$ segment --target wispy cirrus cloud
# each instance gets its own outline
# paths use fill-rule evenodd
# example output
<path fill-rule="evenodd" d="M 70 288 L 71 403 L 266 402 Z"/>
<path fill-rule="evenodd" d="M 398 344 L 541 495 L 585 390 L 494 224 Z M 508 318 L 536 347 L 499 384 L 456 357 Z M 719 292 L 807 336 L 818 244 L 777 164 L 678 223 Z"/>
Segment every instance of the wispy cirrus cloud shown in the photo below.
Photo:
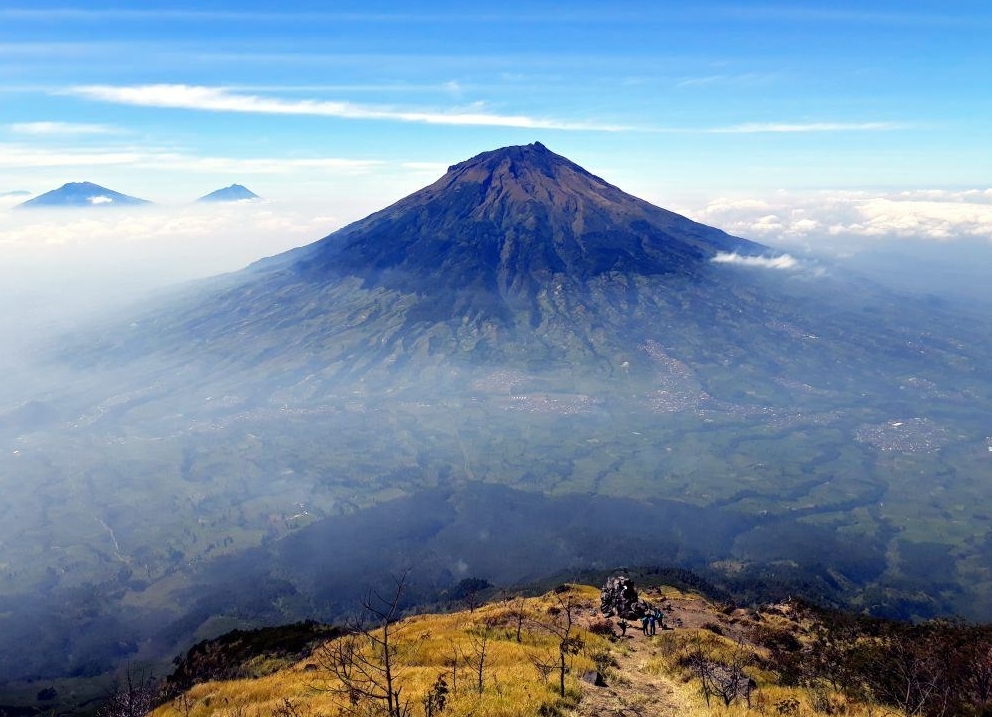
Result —
<path fill-rule="evenodd" d="M 112 126 L 103 124 L 77 123 L 57 121 L 36 121 L 30 122 L 14 123 L 7 125 L 10 131 L 18 135 L 49 136 L 105 135 L 118 133 L 122 131 Z"/>
<path fill-rule="evenodd" d="M 446 110 L 405 109 L 375 106 L 343 101 L 280 98 L 236 91 L 226 88 L 179 84 L 152 84 L 127 86 L 89 85 L 70 88 L 64 93 L 92 100 L 127 105 L 205 111 L 284 115 L 322 116 L 343 119 L 391 121 L 437 125 L 489 126 L 531 129 L 609 132 L 636 131 L 695 134 L 739 134 L 886 131 L 905 129 L 908 125 L 897 122 L 781 122 L 747 123 L 709 128 L 671 127 L 641 127 L 487 112 L 479 106 Z"/>
<path fill-rule="evenodd" d="M 43 148 L 16 144 L 0 144 L 0 154 L 5 168 L 31 168 L 124 165 L 134 163 L 144 155 L 140 151 L 128 149 L 109 149 L 80 150 Z"/>
<path fill-rule="evenodd" d="M 675 87 L 682 88 L 725 86 L 747 87 L 769 83 L 779 78 L 779 73 L 751 73 L 723 74 L 714 74 L 686 77 L 679 80 L 675 83 Z"/>
<path fill-rule="evenodd" d="M 303 158 L 203 156 L 174 151 L 136 148 L 91 148 L 83 150 L 56 149 L 9 144 L 0 144 L 0 155 L 6 168 L 97 167 L 124 165 L 137 168 L 191 171 L 208 171 L 277 174 L 299 169 L 325 169 L 352 172 L 367 171 L 383 164 L 380 160 L 357 159 L 334 157 L 307 157 Z"/>
<path fill-rule="evenodd" d="M 492 126 L 532 129 L 615 132 L 630 129 L 624 126 L 587 122 L 578 122 L 521 115 L 492 113 L 479 109 L 426 110 L 378 107 L 350 102 L 306 99 L 296 100 L 233 92 L 225 88 L 178 84 L 154 84 L 127 86 L 90 85 L 71 88 L 66 93 L 92 100 L 128 105 L 208 111 L 282 115 L 307 115 L 359 120 L 374 120 L 441 125 Z"/>

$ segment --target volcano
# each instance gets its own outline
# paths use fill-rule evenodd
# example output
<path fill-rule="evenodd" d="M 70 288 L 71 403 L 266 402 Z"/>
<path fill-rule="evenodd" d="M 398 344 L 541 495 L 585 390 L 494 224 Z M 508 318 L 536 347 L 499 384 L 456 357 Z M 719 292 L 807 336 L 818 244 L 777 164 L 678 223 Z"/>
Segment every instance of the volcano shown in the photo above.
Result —
<path fill-rule="evenodd" d="M 487 151 L 452 167 L 435 183 L 314 243 L 258 262 L 241 273 L 226 277 L 214 294 L 201 293 L 185 310 L 162 315 L 133 331 L 141 348 L 166 343 L 171 351 L 188 339 L 244 364 L 261 360 L 283 375 L 289 366 L 329 364 L 353 376 L 384 367 L 436 365 L 440 361 L 522 362 L 532 367 L 570 364 L 577 372 L 595 363 L 601 369 L 638 343 L 645 327 L 673 309 L 676 294 L 689 286 L 711 295 L 729 272 L 718 270 L 711 261 L 720 254 L 772 254 L 770 248 L 695 222 L 630 195 L 538 143 Z"/>
<path fill-rule="evenodd" d="M 90 182 L 72 182 L 65 184 L 61 187 L 42 194 L 19 205 L 18 208 L 67 207 L 94 207 L 150 205 L 150 201 L 127 195 Z"/>
<path fill-rule="evenodd" d="M 647 275 L 692 272 L 719 252 L 761 253 L 767 248 L 695 222 L 631 196 L 538 143 L 489 151 L 452 167 L 437 182 L 387 208 L 341 230 L 312 246 L 297 260 L 301 270 L 347 272 L 364 277 L 367 284 L 381 284 L 414 291 L 477 287 L 510 300 L 533 296 L 558 278 L 581 281 L 611 273 Z"/>
<path fill-rule="evenodd" d="M 226 202 L 235 202 L 259 199 L 259 196 L 244 186 L 239 184 L 232 184 L 230 186 L 218 189 L 201 197 L 196 200 L 198 202 L 217 202 L 221 203 Z"/>
<path fill-rule="evenodd" d="M 816 378 L 849 388 L 855 380 L 883 380 L 878 353 L 899 357 L 907 340 L 895 321 L 883 331 L 863 328 L 862 310 L 901 312 L 898 300 L 873 286 L 828 278 L 813 282 L 801 273 L 742 268 L 719 260 L 728 257 L 776 257 L 774 249 L 699 223 L 636 198 L 538 143 L 488 151 L 450 167 L 438 181 L 313 243 L 257 262 L 244 270 L 197 286 L 184 300 L 166 304 L 91 348 L 73 346 L 74 361 L 133 361 L 149 356 L 202 368 L 207 377 L 220 365 L 227 383 L 242 371 L 247 381 L 316 400 L 351 380 L 390 393 L 403 388 L 416 392 L 427 378 L 447 373 L 470 386 L 474 373 L 500 367 L 543 377 L 554 390 L 585 390 L 605 379 L 639 377 L 647 390 L 656 377 L 658 358 L 651 346 L 666 345 L 714 387 L 732 385 L 747 374 L 754 395 L 782 397 L 781 383 Z M 801 347 L 802 362 L 795 361 L 794 350 Z"/>

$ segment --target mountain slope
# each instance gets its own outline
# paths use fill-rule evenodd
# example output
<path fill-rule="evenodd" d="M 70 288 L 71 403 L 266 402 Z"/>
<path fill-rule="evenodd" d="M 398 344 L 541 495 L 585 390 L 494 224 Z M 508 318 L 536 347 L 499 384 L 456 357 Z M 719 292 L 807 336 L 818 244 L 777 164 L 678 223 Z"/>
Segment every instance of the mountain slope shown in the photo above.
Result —
<path fill-rule="evenodd" d="M 975 677 L 987 674 L 992 627 L 940 622 L 913 626 L 821 610 L 801 601 L 789 600 L 743 608 L 663 585 L 641 588 L 638 597 L 662 615 L 662 625 L 644 631 L 636 618 L 623 630 L 616 615 L 602 614 L 598 589 L 572 583 L 539 597 L 510 596 L 485 604 L 476 595 L 465 610 L 408 616 L 388 626 L 393 659 L 389 678 L 397 692 L 420 705 L 431 691 L 444 696 L 442 714 L 461 716 L 558 714 L 580 717 L 615 714 L 703 716 L 771 709 L 781 713 L 836 713 L 870 716 L 881 707 L 893 715 L 922 714 L 970 715 L 988 706 L 987 682 Z M 229 648 L 230 638 L 198 644 L 168 682 L 183 694 L 158 708 L 152 717 L 178 717 L 193 709 L 207 717 L 225 715 L 233 704 L 241 711 L 270 712 L 290 705 L 296 713 L 349 714 L 349 709 L 375 709 L 384 698 L 362 693 L 340 694 L 333 666 L 348 663 L 335 648 L 348 638 L 336 638 L 293 660 L 271 649 L 252 658 Z M 362 656 L 381 685 L 382 654 L 373 641 L 382 635 L 380 624 L 367 624 Z M 215 678 L 217 662 L 227 659 L 227 673 L 245 678 Z M 251 640 L 253 633 L 235 633 L 235 647 Z M 199 675 L 183 668 L 196 666 L 198 660 L 207 664 Z M 291 636 L 300 626 L 289 626 L 286 630 Z"/>
<path fill-rule="evenodd" d="M 487 152 L 450 168 L 439 181 L 313 244 L 259 262 L 241 274 L 230 276 L 213 296 L 198 295 L 186 309 L 155 318 L 150 333 L 137 326 L 137 352 L 165 342 L 173 349 L 184 339 L 210 343 L 222 351 L 235 352 L 224 341 L 234 331 L 253 351 L 243 359 L 312 356 L 349 366 L 352 373 L 407 362 L 414 353 L 429 360 L 461 360 L 554 362 L 611 362 L 647 323 L 657 321 L 660 304 L 672 304 L 674 293 L 696 285 L 703 292 L 721 294 L 728 272 L 715 272 L 710 260 L 720 252 L 768 253 L 768 248 L 691 221 L 632 197 L 537 143 Z M 377 348 L 368 344 L 371 335 L 379 336 Z"/>
<path fill-rule="evenodd" d="M 24 208 L 47 207 L 80 207 L 144 205 L 151 204 L 150 201 L 126 195 L 90 182 L 76 182 L 65 184 L 59 188 L 40 195 L 17 206 Z"/>
<path fill-rule="evenodd" d="M 650 275 L 689 271 L 721 251 L 763 252 L 767 248 L 691 221 L 627 194 L 538 143 L 489 151 L 454 166 L 436 183 L 316 243 L 297 260 L 300 270 L 346 272 L 362 276 L 367 282 L 414 288 L 454 289 L 476 286 L 510 296 L 517 294 L 532 295 L 554 275 L 578 281 L 610 272 Z"/>

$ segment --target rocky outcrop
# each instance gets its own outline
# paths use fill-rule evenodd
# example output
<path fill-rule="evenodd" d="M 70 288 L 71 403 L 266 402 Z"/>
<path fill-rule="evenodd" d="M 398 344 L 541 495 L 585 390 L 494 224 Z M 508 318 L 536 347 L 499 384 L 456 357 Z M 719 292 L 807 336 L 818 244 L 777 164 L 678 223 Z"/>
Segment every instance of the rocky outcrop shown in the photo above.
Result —
<path fill-rule="evenodd" d="M 641 619 L 648 611 L 651 605 L 640 599 L 637 592 L 629 578 L 623 575 L 610 577 L 606 582 L 601 591 L 601 611 L 605 617 L 616 616 L 628 619 Z"/>

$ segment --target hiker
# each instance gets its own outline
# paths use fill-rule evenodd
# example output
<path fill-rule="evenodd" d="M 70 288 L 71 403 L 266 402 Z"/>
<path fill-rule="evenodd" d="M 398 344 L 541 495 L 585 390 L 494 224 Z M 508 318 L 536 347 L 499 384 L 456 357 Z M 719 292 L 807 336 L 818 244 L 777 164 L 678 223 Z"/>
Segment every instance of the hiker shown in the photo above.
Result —
<path fill-rule="evenodd" d="M 652 636 L 656 634 L 656 620 L 655 613 L 652 611 L 648 613 L 648 622 L 649 634 Z"/>
<path fill-rule="evenodd" d="M 642 618 L 641 622 L 642 626 L 642 633 L 646 636 L 648 636 L 649 619 L 646 613 Z"/>
<path fill-rule="evenodd" d="M 625 619 L 621 618 L 618 623 L 621 633 L 621 637 L 625 636 L 626 630 L 628 628 L 629 624 Z"/>

